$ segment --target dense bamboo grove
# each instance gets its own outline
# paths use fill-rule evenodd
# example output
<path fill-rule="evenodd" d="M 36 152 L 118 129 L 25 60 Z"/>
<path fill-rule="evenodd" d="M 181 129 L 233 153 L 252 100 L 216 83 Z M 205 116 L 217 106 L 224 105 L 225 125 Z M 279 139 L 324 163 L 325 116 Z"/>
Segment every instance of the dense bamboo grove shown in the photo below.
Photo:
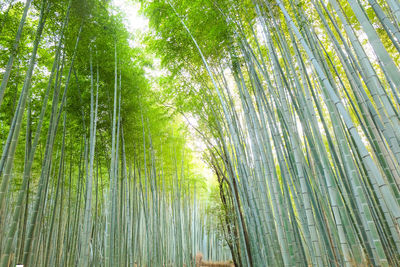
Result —
<path fill-rule="evenodd" d="M 179 266 L 195 266 L 195 255 L 200 250 L 206 260 L 231 260 L 239 266 L 400 266 L 400 56 L 400 2 L 396 0 L 242 0 L 139 0 L 144 15 L 148 17 L 150 30 L 142 36 L 133 36 L 125 29 L 123 16 L 106 0 L 5 0 L 1 3 L 0 56 L 0 138 L 2 149 L 0 161 L 0 242 L 1 266 Z M 205 144 L 201 155 L 214 174 L 216 186 L 200 174 L 199 168 L 205 168 L 196 158 L 193 138 Z M 132 47 L 132 39 L 140 41 L 141 48 Z M 157 78 L 147 71 L 158 67 Z M 162 61 L 159 67 L 153 59 Z"/>
<path fill-rule="evenodd" d="M 399 1 L 280 0 L 222 1 L 141 1 L 154 29 L 149 42 L 170 71 L 170 83 L 188 87 L 180 92 L 184 97 L 173 93 L 174 87 L 166 92 L 166 99 L 178 105 L 181 112 L 191 113 L 203 120 L 204 138 L 209 145 L 209 156 L 220 181 L 221 199 L 228 212 L 226 220 L 231 223 L 225 227 L 235 263 L 240 266 L 400 266 L 399 131 L 399 6 Z"/>
<path fill-rule="evenodd" d="M 230 258 L 230 253 L 215 226 L 215 216 L 206 212 L 208 203 L 197 200 L 206 189 L 202 178 L 190 170 L 193 164 L 191 150 L 184 145 L 186 133 L 181 123 L 164 111 L 156 101 L 155 93 L 143 69 L 151 63 L 140 50 L 129 45 L 130 37 L 122 22 L 121 16 L 108 1 L 28 1 L 1 1 L 1 62 L 2 80 L 0 93 L 2 154 L 0 164 L 1 183 L 0 198 L 0 242 L 1 266 L 94 266 L 195 266 L 195 254 L 201 250 L 207 259 L 225 260 Z"/>

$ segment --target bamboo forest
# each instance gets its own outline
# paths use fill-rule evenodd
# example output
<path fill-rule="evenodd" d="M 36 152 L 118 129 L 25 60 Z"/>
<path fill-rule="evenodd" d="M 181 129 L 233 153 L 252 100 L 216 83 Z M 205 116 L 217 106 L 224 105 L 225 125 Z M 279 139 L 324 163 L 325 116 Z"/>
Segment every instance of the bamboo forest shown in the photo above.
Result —
<path fill-rule="evenodd" d="M 400 266 L 400 0 L 0 0 L 0 267 L 82 266 L 185 267 L 217 266 L 221 267 Z"/>

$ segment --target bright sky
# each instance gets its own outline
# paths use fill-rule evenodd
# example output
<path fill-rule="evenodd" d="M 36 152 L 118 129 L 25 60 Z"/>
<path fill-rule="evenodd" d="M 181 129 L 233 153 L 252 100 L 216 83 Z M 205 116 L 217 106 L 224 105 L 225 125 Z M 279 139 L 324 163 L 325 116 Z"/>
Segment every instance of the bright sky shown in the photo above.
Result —
<path fill-rule="evenodd" d="M 138 31 L 140 32 L 144 32 L 148 30 L 149 29 L 148 24 L 148 19 L 139 13 L 140 8 L 140 4 L 136 2 L 129 0 L 113 0 L 113 5 L 119 9 L 124 15 L 125 19 L 125 24 L 128 30 L 133 34 L 137 33 Z M 134 45 L 139 45 L 136 43 L 134 43 Z"/>

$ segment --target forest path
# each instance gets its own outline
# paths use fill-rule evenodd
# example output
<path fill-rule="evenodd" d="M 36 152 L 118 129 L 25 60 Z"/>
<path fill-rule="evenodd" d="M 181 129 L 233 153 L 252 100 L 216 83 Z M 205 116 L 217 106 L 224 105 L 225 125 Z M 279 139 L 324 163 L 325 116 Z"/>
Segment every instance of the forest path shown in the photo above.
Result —
<path fill-rule="evenodd" d="M 228 261 L 219 262 L 207 261 L 203 260 L 203 255 L 201 252 L 197 252 L 195 260 L 196 260 L 196 267 L 232 267 L 236 266 L 232 263 L 234 262 Z"/>

